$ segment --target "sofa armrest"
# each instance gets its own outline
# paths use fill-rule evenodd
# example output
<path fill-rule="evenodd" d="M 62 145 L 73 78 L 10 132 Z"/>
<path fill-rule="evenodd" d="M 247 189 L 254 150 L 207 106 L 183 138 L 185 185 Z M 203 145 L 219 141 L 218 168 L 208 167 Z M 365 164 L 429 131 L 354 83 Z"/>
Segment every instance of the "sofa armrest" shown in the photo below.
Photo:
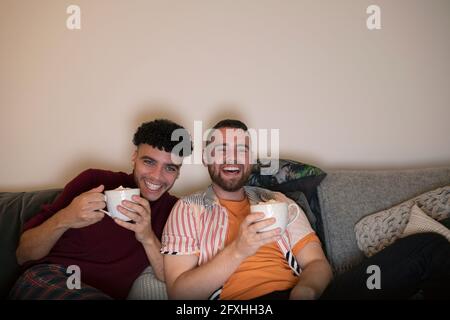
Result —
<path fill-rule="evenodd" d="M 17 263 L 15 253 L 24 223 L 34 215 L 40 211 L 42 205 L 53 201 L 61 191 L 61 189 L 48 190 L 32 192 L 0 192 L 0 233 L 1 237 L 0 264 L 2 267 L 0 274 L 0 299 L 5 298 L 20 272 L 20 268 Z"/>

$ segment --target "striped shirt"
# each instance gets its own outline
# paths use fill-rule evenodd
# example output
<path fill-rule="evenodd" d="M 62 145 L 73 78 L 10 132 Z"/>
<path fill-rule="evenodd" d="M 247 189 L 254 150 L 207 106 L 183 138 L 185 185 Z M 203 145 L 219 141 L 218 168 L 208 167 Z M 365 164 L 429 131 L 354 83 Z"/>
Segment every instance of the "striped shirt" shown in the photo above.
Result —
<path fill-rule="evenodd" d="M 224 249 L 228 228 L 228 214 L 226 208 L 221 205 L 211 186 L 205 191 L 181 198 L 174 206 L 168 219 L 162 237 L 162 246 L 161 253 L 175 255 L 199 255 L 198 265 L 206 263 L 222 250 Z M 302 209 L 298 208 L 300 212 L 298 218 L 286 228 L 277 244 L 295 275 L 299 275 L 301 271 L 292 249 L 298 241 L 314 232 Z M 251 205 L 271 200 L 296 204 L 290 199 L 278 192 L 273 192 L 262 188 L 245 186 L 244 189 Z"/>

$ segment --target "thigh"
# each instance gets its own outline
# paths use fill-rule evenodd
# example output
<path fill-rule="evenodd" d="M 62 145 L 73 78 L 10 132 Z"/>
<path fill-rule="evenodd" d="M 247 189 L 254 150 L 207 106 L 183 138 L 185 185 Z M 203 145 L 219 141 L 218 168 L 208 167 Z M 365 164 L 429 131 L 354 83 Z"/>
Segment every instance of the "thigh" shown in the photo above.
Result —
<path fill-rule="evenodd" d="M 100 300 L 111 299 L 110 297 L 99 290 L 86 284 L 82 283 L 80 289 L 69 289 L 67 285 L 68 275 L 64 266 L 51 264 L 40 264 L 32 267 L 26 270 L 16 282 L 14 286 L 10 292 L 9 299 L 16 300 Z"/>
<path fill-rule="evenodd" d="M 337 276 L 324 293 L 323 298 L 328 299 L 405 299 L 411 297 L 420 290 L 429 279 L 440 279 L 441 283 L 448 282 L 450 258 L 450 246 L 447 240 L 443 237 L 434 233 L 422 233 L 413 235 L 400 239 L 377 254 L 365 260 L 359 265 L 347 272 Z M 375 266 L 379 272 L 380 280 L 380 288 L 374 288 L 367 284 L 374 272 L 371 266 Z"/>

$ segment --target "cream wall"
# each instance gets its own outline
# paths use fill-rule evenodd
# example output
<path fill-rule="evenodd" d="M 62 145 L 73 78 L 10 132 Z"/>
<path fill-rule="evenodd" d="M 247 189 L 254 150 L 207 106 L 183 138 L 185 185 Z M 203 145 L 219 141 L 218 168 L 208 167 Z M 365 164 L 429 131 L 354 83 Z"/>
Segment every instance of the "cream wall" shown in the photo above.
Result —
<path fill-rule="evenodd" d="M 450 163 L 450 0 L 283 1 L 253 0 L 227 1 L 71 0 L 0 0 L 0 162 L 0 191 L 32 190 L 51 187 L 60 187 L 82 170 L 89 167 L 130 170 L 131 138 L 136 127 L 143 121 L 157 117 L 167 117 L 180 122 L 192 131 L 194 120 L 203 120 L 207 126 L 223 117 L 239 117 L 255 128 L 280 128 L 281 156 L 315 164 L 323 168 L 389 168 L 445 165 Z M 175 193 L 179 194 L 203 187 L 208 181 L 206 170 L 200 165 L 184 166 Z M 370 31 L 366 28 L 366 9 L 371 3 L 381 6 L 382 30 Z M 81 30 L 71 31 L 66 28 L 66 7 L 74 3 L 81 7 Z"/>

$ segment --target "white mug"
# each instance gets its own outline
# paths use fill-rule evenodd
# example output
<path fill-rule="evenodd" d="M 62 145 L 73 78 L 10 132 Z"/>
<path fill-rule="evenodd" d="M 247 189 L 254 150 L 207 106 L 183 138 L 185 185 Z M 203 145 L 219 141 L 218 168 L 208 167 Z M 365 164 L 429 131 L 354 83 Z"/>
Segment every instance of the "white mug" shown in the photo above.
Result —
<path fill-rule="evenodd" d="M 297 219 L 300 213 L 300 209 L 297 205 L 293 203 L 289 204 L 285 202 L 267 202 L 265 203 L 260 203 L 256 205 L 251 205 L 250 211 L 253 213 L 258 212 L 262 212 L 266 215 L 261 220 L 267 219 L 272 217 L 276 219 L 275 223 L 271 225 L 259 230 L 258 232 L 262 232 L 272 230 L 276 228 L 281 228 L 281 233 L 283 233 L 287 227 Z M 291 208 L 295 208 L 295 214 L 291 214 Z"/>
<path fill-rule="evenodd" d="M 140 195 L 140 188 L 125 188 L 123 189 L 109 190 L 104 192 L 105 194 L 105 200 L 107 204 L 107 210 L 109 211 L 103 210 L 99 210 L 108 215 L 112 218 L 117 218 L 124 221 L 130 221 L 131 219 L 118 211 L 117 206 L 120 205 L 123 200 L 133 201 L 132 198 L 133 195 Z"/>

